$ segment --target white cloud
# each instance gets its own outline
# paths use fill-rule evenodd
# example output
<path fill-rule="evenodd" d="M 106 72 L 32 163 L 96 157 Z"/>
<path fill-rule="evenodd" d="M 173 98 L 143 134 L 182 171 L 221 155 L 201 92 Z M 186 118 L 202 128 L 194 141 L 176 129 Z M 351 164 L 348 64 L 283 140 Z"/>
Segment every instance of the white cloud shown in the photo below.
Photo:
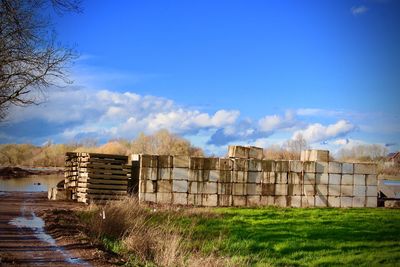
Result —
<path fill-rule="evenodd" d="M 264 117 L 258 121 L 258 123 L 259 127 L 262 132 L 269 132 L 279 130 L 286 129 L 294 127 L 297 123 L 294 117 L 294 113 L 290 111 L 287 111 L 284 116 L 274 115 L 269 115 Z"/>
<path fill-rule="evenodd" d="M 327 126 L 323 126 L 322 124 L 318 123 L 311 124 L 307 128 L 303 130 L 295 131 L 292 138 L 296 138 L 300 133 L 309 143 L 313 143 L 317 142 L 324 141 L 343 136 L 354 130 L 355 130 L 355 126 L 349 122 L 344 120 L 340 120 L 334 124 L 331 124 Z"/>
<path fill-rule="evenodd" d="M 361 5 L 362 6 L 353 6 L 351 9 L 351 13 L 356 16 L 359 15 L 366 13 L 368 10 L 369 9 L 365 6 Z"/>

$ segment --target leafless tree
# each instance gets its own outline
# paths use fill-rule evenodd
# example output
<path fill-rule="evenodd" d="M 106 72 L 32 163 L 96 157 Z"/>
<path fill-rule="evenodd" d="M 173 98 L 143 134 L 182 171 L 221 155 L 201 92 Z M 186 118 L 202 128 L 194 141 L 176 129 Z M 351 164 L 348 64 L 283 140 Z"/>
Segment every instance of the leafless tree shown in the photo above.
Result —
<path fill-rule="evenodd" d="M 66 72 L 66 68 L 71 61 L 76 55 L 72 49 L 56 43 L 55 34 L 53 30 L 49 15 L 44 11 L 49 10 L 53 10 L 58 14 L 65 12 L 80 12 L 80 0 L 0 0 L 0 120 L 4 119 L 10 106 L 15 105 L 24 106 L 38 103 L 43 92 L 43 90 L 53 85 L 64 85 L 71 82 L 68 78 Z"/>

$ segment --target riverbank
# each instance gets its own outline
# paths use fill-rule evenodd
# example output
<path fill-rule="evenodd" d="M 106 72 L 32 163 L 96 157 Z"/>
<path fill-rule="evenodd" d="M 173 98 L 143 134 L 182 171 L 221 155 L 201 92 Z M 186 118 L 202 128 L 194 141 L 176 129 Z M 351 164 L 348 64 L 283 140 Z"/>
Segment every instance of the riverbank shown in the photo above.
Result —
<path fill-rule="evenodd" d="M 63 174 L 64 170 L 62 167 L 10 167 L 0 167 L 0 178 L 24 178 L 33 175 L 46 175 Z"/>

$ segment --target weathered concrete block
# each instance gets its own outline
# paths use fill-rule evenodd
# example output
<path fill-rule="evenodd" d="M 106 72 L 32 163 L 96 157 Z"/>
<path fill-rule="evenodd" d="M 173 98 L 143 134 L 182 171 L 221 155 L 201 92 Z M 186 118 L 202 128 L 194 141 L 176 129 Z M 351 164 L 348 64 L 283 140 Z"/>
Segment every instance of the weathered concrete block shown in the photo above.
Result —
<path fill-rule="evenodd" d="M 172 186 L 173 192 L 184 193 L 184 192 L 187 193 L 188 191 L 188 181 L 184 180 L 173 180 Z"/>
<path fill-rule="evenodd" d="M 313 173 L 317 172 L 316 171 L 316 162 L 312 161 L 306 161 L 304 162 L 303 163 L 303 168 L 304 172 Z"/>
<path fill-rule="evenodd" d="M 198 194 L 202 193 L 203 189 L 202 190 L 203 184 L 202 182 L 195 182 L 192 181 L 188 182 L 188 184 L 189 189 L 188 192 L 191 194 Z"/>
<path fill-rule="evenodd" d="M 154 193 L 144 193 L 144 201 L 149 202 L 156 203 L 156 194 Z"/>
<path fill-rule="evenodd" d="M 364 197 L 360 197 L 356 196 L 354 197 L 353 198 L 353 202 L 352 207 L 365 207 L 366 205 L 366 198 Z"/>
<path fill-rule="evenodd" d="M 231 195 L 232 193 L 232 183 L 218 183 L 218 194 L 227 195 Z"/>
<path fill-rule="evenodd" d="M 220 171 L 214 170 L 203 170 L 203 181 L 205 182 L 209 181 L 210 182 L 217 182 L 219 180 L 220 176 Z"/>
<path fill-rule="evenodd" d="M 201 206 L 202 206 L 202 194 L 188 194 L 188 205 Z"/>
<path fill-rule="evenodd" d="M 375 175 L 367 175 L 366 178 L 366 185 L 369 186 L 371 186 L 369 185 L 373 186 L 377 185 L 377 176 Z"/>
<path fill-rule="evenodd" d="M 340 202 L 341 198 L 338 196 L 328 196 L 328 207 L 340 207 Z"/>
<path fill-rule="evenodd" d="M 354 163 L 354 173 L 357 174 L 367 174 L 376 175 L 377 173 L 377 164 L 371 163 Z"/>
<path fill-rule="evenodd" d="M 172 168 L 173 166 L 173 157 L 170 155 L 159 155 L 158 158 L 158 168 Z"/>
<path fill-rule="evenodd" d="M 233 170 L 233 166 L 234 164 L 232 159 L 226 158 L 220 158 L 219 161 L 219 169 L 225 171 L 231 171 Z"/>
<path fill-rule="evenodd" d="M 366 196 L 369 197 L 377 197 L 378 193 L 377 186 L 371 185 L 370 185 L 366 187 Z"/>
<path fill-rule="evenodd" d="M 341 174 L 342 172 L 342 163 L 338 162 L 329 162 L 328 164 L 329 168 L 328 166 L 328 172 L 331 174 Z"/>
<path fill-rule="evenodd" d="M 207 170 L 217 170 L 221 169 L 219 167 L 219 158 L 204 158 L 204 169 Z"/>
<path fill-rule="evenodd" d="M 203 193 L 208 194 L 217 194 L 217 183 L 213 182 L 206 182 L 204 183 L 203 184 Z"/>
<path fill-rule="evenodd" d="M 316 195 L 323 196 L 327 196 L 328 194 L 328 185 L 324 184 L 317 184 L 315 188 L 316 188 Z"/>
<path fill-rule="evenodd" d="M 189 172 L 189 169 L 185 168 L 173 168 L 172 171 L 172 177 L 170 177 L 174 180 L 189 180 L 190 178 L 191 172 Z"/>
<path fill-rule="evenodd" d="M 263 148 L 252 146 L 250 146 L 249 149 L 249 154 L 248 154 L 250 159 L 255 159 L 262 160 L 264 156 L 263 153 Z"/>
<path fill-rule="evenodd" d="M 301 184 L 288 184 L 288 195 L 291 196 L 300 196 L 302 195 L 303 187 Z"/>
<path fill-rule="evenodd" d="M 188 203 L 188 194 L 186 193 L 173 193 L 172 196 L 172 203 L 178 205 L 187 205 Z"/>
<path fill-rule="evenodd" d="M 162 204 L 171 204 L 172 202 L 172 193 L 168 192 L 170 193 L 157 192 L 156 196 L 157 200 L 157 203 Z"/>
<path fill-rule="evenodd" d="M 233 171 L 232 174 L 232 181 L 238 183 L 245 183 L 247 180 L 248 176 L 248 172 L 246 171 Z"/>
<path fill-rule="evenodd" d="M 316 184 L 328 184 L 329 182 L 329 175 L 326 173 L 317 173 L 316 176 Z"/>
<path fill-rule="evenodd" d="M 140 169 L 139 178 L 141 180 L 157 180 L 158 176 L 158 169 L 156 168 L 143 167 Z"/>
<path fill-rule="evenodd" d="M 329 170 L 329 166 L 328 162 L 316 162 L 316 173 L 328 173 Z"/>
<path fill-rule="evenodd" d="M 246 191 L 246 184 L 242 183 L 233 183 L 233 195 L 245 195 Z"/>
<path fill-rule="evenodd" d="M 274 204 L 274 196 L 261 196 L 260 199 L 260 206 L 273 206 Z"/>
<path fill-rule="evenodd" d="M 303 184 L 303 177 L 302 173 L 297 173 L 291 172 L 290 174 L 289 172 L 288 179 L 288 184 Z"/>
<path fill-rule="evenodd" d="M 221 195 L 218 195 L 218 206 L 231 206 L 232 204 L 232 195 L 228 194 L 227 195 L 223 194 L 219 194 Z"/>
<path fill-rule="evenodd" d="M 246 206 L 246 202 L 247 198 L 246 196 L 234 196 L 236 195 L 232 196 L 232 205 L 235 206 Z"/>
<path fill-rule="evenodd" d="M 261 183 L 261 181 L 263 173 L 261 172 L 259 172 L 249 171 L 248 174 L 247 182 L 250 183 Z"/>
<path fill-rule="evenodd" d="M 352 207 L 353 203 L 353 197 L 348 197 L 342 196 L 341 198 L 341 202 L 340 206 L 344 208 L 348 208 Z"/>
<path fill-rule="evenodd" d="M 165 180 L 171 180 L 173 175 L 172 168 L 159 168 L 158 171 L 158 179 Z"/>
<path fill-rule="evenodd" d="M 353 185 L 354 183 L 354 176 L 351 174 L 345 174 L 347 175 L 342 175 L 342 177 L 341 184 L 344 185 Z"/>
<path fill-rule="evenodd" d="M 302 199 L 302 207 L 314 207 L 315 205 L 315 197 L 313 196 L 303 196 Z"/>
<path fill-rule="evenodd" d="M 352 197 L 353 195 L 353 186 L 351 185 L 341 185 L 341 196 L 344 197 Z"/>
<path fill-rule="evenodd" d="M 271 160 L 262 160 L 262 171 L 267 172 L 275 172 L 276 168 L 275 167 L 275 161 Z"/>
<path fill-rule="evenodd" d="M 247 172 L 248 170 L 249 164 L 249 160 L 247 159 L 246 159 L 237 158 L 233 159 L 233 170 L 236 171 L 242 171 Z"/>
<path fill-rule="evenodd" d="M 384 203 L 384 207 L 387 208 L 400 208 L 400 201 L 398 200 L 386 200 Z"/>
<path fill-rule="evenodd" d="M 353 196 L 358 197 L 365 197 L 366 195 L 366 186 L 362 185 L 354 185 L 353 190 Z"/>
<path fill-rule="evenodd" d="M 315 196 L 315 207 L 327 207 L 328 205 L 328 201 L 327 196 L 323 195 L 319 195 Z"/>
<path fill-rule="evenodd" d="M 305 151 L 301 151 L 301 161 L 313 161 L 328 162 L 329 160 L 329 151 L 327 150 L 303 150 Z"/>
<path fill-rule="evenodd" d="M 302 203 L 302 197 L 300 196 L 292 196 L 288 197 L 289 206 L 292 207 L 297 207 L 297 208 L 301 207 Z"/>
<path fill-rule="evenodd" d="M 193 181 L 203 182 L 204 174 L 204 170 L 192 170 L 184 169 L 187 170 L 189 175 L 187 176 L 189 177 L 184 180 Z M 173 179 L 177 179 L 179 177 L 174 176 Z M 181 177 L 184 178 L 183 174 Z M 174 171 L 175 173 L 175 168 Z"/>
<path fill-rule="evenodd" d="M 256 195 L 250 195 L 252 196 L 247 196 L 247 206 L 254 207 L 256 206 L 260 206 L 260 201 L 261 197 Z"/>
<path fill-rule="evenodd" d="M 329 174 L 329 184 L 336 185 L 340 185 L 341 183 L 341 174 Z"/>
<path fill-rule="evenodd" d="M 171 193 L 172 191 L 172 181 L 170 180 L 158 180 L 157 183 L 157 192 L 166 193 Z"/>
<path fill-rule="evenodd" d="M 158 168 L 158 156 L 156 155 L 150 155 L 142 154 L 144 155 L 140 155 L 140 167 L 143 168 Z"/>
<path fill-rule="evenodd" d="M 220 170 L 219 173 L 219 177 L 218 182 L 227 183 L 233 182 L 232 181 L 232 171 Z"/>
<path fill-rule="evenodd" d="M 307 185 L 315 185 L 316 183 L 316 174 L 314 173 L 309 173 L 305 172 L 304 175 L 304 184 Z"/>
<path fill-rule="evenodd" d="M 274 202 L 275 206 L 280 207 L 288 207 L 288 196 L 275 196 Z"/>
<path fill-rule="evenodd" d="M 377 207 L 377 197 L 367 197 L 366 200 L 366 207 Z"/>
<path fill-rule="evenodd" d="M 289 172 L 289 161 L 281 160 L 277 161 L 275 161 L 275 164 L 276 172 L 287 172 L 285 173 Z"/>
<path fill-rule="evenodd" d="M 249 152 L 250 148 L 249 147 L 239 146 L 228 146 L 228 157 L 233 158 L 239 158 L 248 159 L 249 157 Z"/>
<path fill-rule="evenodd" d="M 359 174 L 355 174 L 354 177 L 354 185 L 365 185 L 366 183 L 365 184 L 366 180 L 366 176 L 364 175 Z"/>
<path fill-rule="evenodd" d="M 205 157 L 190 157 L 189 166 L 190 169 L 193 170 L 204 170 Z"/>
<path fill-rule="evenodd" d="M 276 174 L 275 172 L 276 183 L 279 184 L 287 184 L 288 182 L 288 173 L 286 172 L 277 172 Z"/>
<path fill-rule="evenodd" d="M 300 173 L 303 172 L 303 162 L 298 160 L 290 160 L 289 163 L 289 171 L 292 172 Z"/>
<path fill-rule="evenodd" d="M 352 163 L 342 163 L 342 174 L 354 174 L 354 164 Z"/>
<path fill-rule="evenodd" d="M 275 194 L 275 184 L 262 184 L 262 190 L 261 194 L 264 196 L 274 196 Z"/>
<path fill-rule="evenodd" d="M 249 159 L 248 164 L 248 171 L 255 172 L 261 172 L 262 170 L 262 161 L 257 159 Z"/>
<path fill-rule="evenodd" d="M 274 184 L 276 182 L 275 173 L 276 172 L 263 172 L 263 176 L 262 183 Z"/>
<path fill-rule="evenodd" d="M 305 185 L 307 184 L 303 185 L 303 195 L 308 196 L 315 196 L 316 192 L 315 191 L 315 185 Z"/>
<path fill-rule="evenodd" d="M 341 185 L 333 184 L 329 184 L 328 187 L 328 195 L 331 196 L 339 196 L 341 195 L 340 191 L 341 187 Z"/>
<path fill-rule="evenodd" d="M 275 195 L 278 196 L 287 196 L 288 194 L 288 185 L 286 184 L 275 184 Z"/>
<path fill-rule="evenodd" d="M 202 204 L 203 206 L 214 207 L 218 205 L 218 198 L 217 194 L 203 194 L 202 197 Z"/>
<path fill-rule="evenodd" d="M 150 193 L 155 193 L 157 190 L 157 181 L 147 180 L 143 180 L 140 182 L 141 184 L 140 188 L 141 192 Z"/>
<path fill-rule="evenodd" d="M 189 168 L 190 162 L 190 157 L 188 156 L 179 155 L 175 155 L 174 157 L 173 155 L 173 167 L 176 168 Z"/>
<path fill-rule="evenodd" d="M 139 201 L 140 202 L 146 201 L 144 199 L 144 194 L 146 193 L 139 191 L 138 195 Z"/>
<path fill-rule="evenodd" d="M 261 184 L 248 183 L 246 186 L 246 189 L 247 195 L 261 195 Z"/>

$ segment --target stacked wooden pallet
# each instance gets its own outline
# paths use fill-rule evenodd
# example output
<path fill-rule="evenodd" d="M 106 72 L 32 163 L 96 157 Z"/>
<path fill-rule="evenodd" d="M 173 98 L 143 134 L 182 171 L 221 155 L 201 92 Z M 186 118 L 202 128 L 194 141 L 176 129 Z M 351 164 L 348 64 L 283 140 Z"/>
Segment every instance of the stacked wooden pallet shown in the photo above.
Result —
<path fill-rule="evenodd" d="M 127 164 L 129 160 L 127 156 L 105 154 L 78 152 L 68 152 L 66 155 L 65 178 L 65 186 L 71 194 L 71 198 L 83 203 L 97 202 L 107 200 L 117 200 L 123 198 L 127 193 L 128 180 L 131 173 L 131 166 Z"/>

